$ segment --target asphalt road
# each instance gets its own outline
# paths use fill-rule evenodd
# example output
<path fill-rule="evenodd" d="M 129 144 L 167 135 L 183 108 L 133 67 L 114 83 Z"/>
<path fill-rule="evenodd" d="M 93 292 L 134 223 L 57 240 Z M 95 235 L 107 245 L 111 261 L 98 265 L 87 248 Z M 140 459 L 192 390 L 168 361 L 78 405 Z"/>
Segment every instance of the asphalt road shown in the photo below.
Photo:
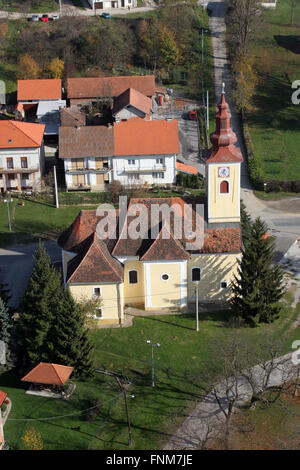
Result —
<path fill-rule="evenodd" d="M 9 303 L 13 308 L 17 308 L 19 301 L 25 290 L 27 284 L 32 272 L 33 266 L 33 256 L 38 246 L 38 243 L 33 243 L 29 244 L 21 244 L 13 245 L 7 248 L 0 248 L 0 266 L 1 270 L 0 275 L 0 281 L 8 284 L 12 297 Z M 52 263 L 57 262 L 61 260 L 61 250 L 57 243 L 52 241 L 43 243 L 50 256 Z"/>

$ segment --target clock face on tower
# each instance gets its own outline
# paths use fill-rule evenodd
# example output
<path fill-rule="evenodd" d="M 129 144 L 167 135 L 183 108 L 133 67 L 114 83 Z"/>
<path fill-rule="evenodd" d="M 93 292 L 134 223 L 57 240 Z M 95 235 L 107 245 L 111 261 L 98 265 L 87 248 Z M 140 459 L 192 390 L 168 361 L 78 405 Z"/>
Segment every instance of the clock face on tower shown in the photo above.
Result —
<path fill-rule="evenodd" d="M 218 176 L 224 178 L 229 177 L 230 171 L 229 167 L 219 167 L 218 170 Z"/>

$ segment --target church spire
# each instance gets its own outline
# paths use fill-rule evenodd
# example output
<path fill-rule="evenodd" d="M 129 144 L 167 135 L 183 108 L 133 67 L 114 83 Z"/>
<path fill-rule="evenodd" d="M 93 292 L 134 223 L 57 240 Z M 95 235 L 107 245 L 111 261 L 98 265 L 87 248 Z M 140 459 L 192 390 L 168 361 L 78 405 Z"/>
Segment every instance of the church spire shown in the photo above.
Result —
<path fill-rule="evenodd" d="M 237 136 L 232 130 L 230 121 L 231 115 L 228 104 L 225 98 L 225 83 L 222 83 L 222 89 L 221 100 L 218 106 L 219 110 L 216 115 L 216 131 L 211 134 L 210 138 L 212 145 L 211 154 L 207 162 L 231 162 L 243 161 L 243 158 L 239 148 L 235 147 L 235 143 L 237 142 Z"/>

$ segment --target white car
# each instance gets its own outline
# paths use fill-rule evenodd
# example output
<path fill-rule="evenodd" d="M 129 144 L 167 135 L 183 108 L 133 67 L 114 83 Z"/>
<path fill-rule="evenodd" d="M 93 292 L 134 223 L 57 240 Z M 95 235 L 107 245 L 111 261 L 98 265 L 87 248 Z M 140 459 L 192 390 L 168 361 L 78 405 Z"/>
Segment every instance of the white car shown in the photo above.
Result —
<path fill-rule="evenodd" d="M 53 14 L 52 17 L 53 20 L 58 20 L 59 18 L 59 14 Z"/>
<path fill-rule="evenodd" d="M 39 15 L 35 14 L 33 14 L 31 18 L 32 21 L 39 21 Z"/>

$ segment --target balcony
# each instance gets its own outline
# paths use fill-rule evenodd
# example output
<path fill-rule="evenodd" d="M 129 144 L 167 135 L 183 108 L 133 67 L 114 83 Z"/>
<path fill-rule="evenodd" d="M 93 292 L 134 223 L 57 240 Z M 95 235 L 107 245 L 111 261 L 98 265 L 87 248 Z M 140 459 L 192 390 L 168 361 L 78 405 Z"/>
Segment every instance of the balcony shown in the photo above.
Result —
<path fill-rule="evenodd" d="M 112 169 L 108 167 L 104 167 L 102 168 L 66 168 L 65 171 L 66 174 L 71 174 L 69 175 L 76 174 L 82 174 L 89 173 L 104 174 L 110 172 Z"/>
<path fill-rule="evenodd" d="M 33 173 L 41 171 L 39 167 L 25 168 L 16 167 L 14 168 L 1 168 L 0 166 L 0 173 L 4 174 L 25 173 Z"/>
<path fill-rule="evenodd" d="M 145 166 L 141 167 L 132 165 L 125 165 L 124 170 L 124 172 L 129 173 L 148 173 L 157 172 L 166 171 L 167 169 L 166 165 L 160 164 L 150 165 L 149 163 L 149 166 Z"/>

